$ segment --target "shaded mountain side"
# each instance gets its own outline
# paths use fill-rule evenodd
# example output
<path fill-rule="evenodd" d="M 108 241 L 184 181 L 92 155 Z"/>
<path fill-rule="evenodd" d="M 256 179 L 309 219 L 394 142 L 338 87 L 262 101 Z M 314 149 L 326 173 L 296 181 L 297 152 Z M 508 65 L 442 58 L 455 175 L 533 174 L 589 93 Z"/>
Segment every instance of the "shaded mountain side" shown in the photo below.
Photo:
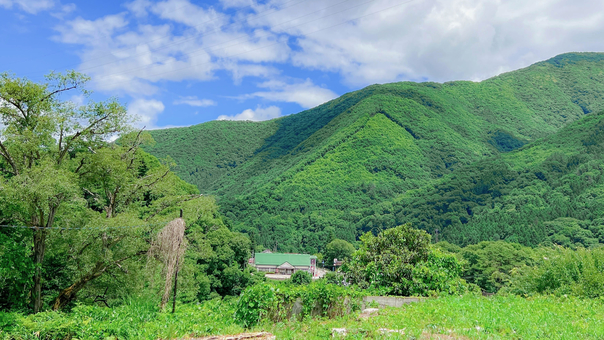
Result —
<path fill-rule="evenodd" d="M 568 123 L 583 117 L 587 113 L 604 109 L 604 54 L 568 54 L 480 82 L 418 83 L 407 82 L 370 86 L 301 113 L 265 122 L 212 122 L 186 128 L 151 131 L 158 144 L 147 151 L 158 156 L 169 155 L 177 161 L 179 174 L 186 180 L 197 185 L 202 192 L 218 195 L 224 212 L 237 229 L 253 234 L 259 244 L 286 251 L 316 251 L 333 236 L 353 240 L 365 228 L 358 222 L 366 216 L 362 209 L 390 200 L 408 191 L 425 187 L 456 170 L 483 159 L 504 154 L 542 137 L 553 134 Z"/>
<path fill-rule="evenodd" d="M 591 246 L 604 243 L 604 113 L 590 115 L 562 129 L 558 133 L 528 145 L 516 151 L 477 162 L 418 190 L 410 191 L 393 200 L 356 213 L 361 216 L 355 223 L 355 227 L 363 231 L 377 231 L 404 222 L 412 222 L 416 227 L 428 230 L 432 235 L 438 229 L 442 239 L 461 245 L 471 244 L 486 240 L 507 240 L 533 246 L 544 243 L 568 246 Z"/>

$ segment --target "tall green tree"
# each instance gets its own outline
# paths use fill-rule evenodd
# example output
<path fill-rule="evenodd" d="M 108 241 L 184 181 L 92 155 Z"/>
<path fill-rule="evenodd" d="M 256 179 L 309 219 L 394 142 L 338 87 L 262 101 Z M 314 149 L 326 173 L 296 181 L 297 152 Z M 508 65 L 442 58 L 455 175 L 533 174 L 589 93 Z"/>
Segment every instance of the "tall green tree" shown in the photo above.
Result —
<path fill-rule="evenodd" d="M 62 94 L 77 91 L 86 97 L 89 93 L 84 86 L 89 79 L 85 76 L 74 71 L 63 74 L 51 73 L 42 84 L 23 78 L 17 78 L 5 73 L 0 75 L 0 119 L 2 126 L 0 133 L 0 151 L 2 178 L 1 186 L 2 194 L 18 204 L 9 218 L 32 228 L 34 273 L 32 294 L 34 312 L 40 311 L 42 306 L 41 293 L 42 266 L 46 252 L 48 236 L 60 209 L 80 196 L 77 176 L 87 163 L 90 155 L 107 146 L 110 136 L 128 131 L 130 118 L 125 108 L 115 100 L 100 102 L 89 101 L 86 105 L 77 105 L 70 101 L 62 100 Z"/>
<path fill-rule="evenodd" d="M 355 251 L 354 246 L 350 243 L 344 240 L 339 239 L 335 239 L 326 245 L 324 252 L 324 258 L 328 267 L 332 266 L 334 262 L 334 259 L 343 260 L 349 259 Z"/>

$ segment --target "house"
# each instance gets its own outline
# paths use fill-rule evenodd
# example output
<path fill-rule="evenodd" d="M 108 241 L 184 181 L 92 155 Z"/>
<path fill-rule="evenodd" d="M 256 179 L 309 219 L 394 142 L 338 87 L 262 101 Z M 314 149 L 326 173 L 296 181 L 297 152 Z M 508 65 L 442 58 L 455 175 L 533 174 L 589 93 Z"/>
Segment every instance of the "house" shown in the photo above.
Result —
<path fill-rule="evenodd" d="M 316 272 L 316 263 L 317 257 L 312 255 L 306 254 L 273 253 L 256 253 L 253 261 L 250 261 L 250 264 L 256 267 L 258 271 L 277 274 L 290 275 L 297 271 L 303 270 L 309 272 L 314 276 Z"/>

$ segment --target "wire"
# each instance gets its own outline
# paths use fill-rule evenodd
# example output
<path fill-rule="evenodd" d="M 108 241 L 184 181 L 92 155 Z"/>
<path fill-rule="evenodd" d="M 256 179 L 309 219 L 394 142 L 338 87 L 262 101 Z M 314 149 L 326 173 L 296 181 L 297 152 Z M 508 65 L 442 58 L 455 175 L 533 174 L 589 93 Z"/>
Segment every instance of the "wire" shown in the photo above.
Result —
<path fill-rule="evenodd" d="M 42 227 L 30 226 L 8 225 L 0 225 L 0 228 L 14 228 L 35 229 L 41 229 L 50 230 L 48 229 L 57 230 L 88 230 L 111 229 L 116 229 L 135 228 L 139 228 L 143 227 L 152 226 L 166 225 L 169 221 L 164 222 L 152 223 L 130 226 L 115 226 L 93 227 L 76 227 L 72 228 L 68 227 Z"/>
<path fill-rule="evenodd" d="M 334 25 L 323 28 L 304 34 L 306 36 L 335 27 L 339 26 L 346 23 L 379 13 L 396 7 L 416 1 L 416 0 L 408 0 L 389 7 L 354 18 L 344 21 Z M 98 81 L 98 79 L 102 79 L 118 75 L 127 75 L 131 72 L 141 70 L 155 65 L 148 65 L 141 68 L 131 70 L 125 73 L 124 72 L 109 74 L 94 78 L 93 80 Z M 281 42 L 275 42 L 258 48 L 230 55 L 222 58 L 228 58 L 245 54 L 259 50 L 279 44 Z M 182 68 L 172 70 L 165 72 L 148 75 L 147 78 L 154 77 L 179 71 L 189 69 L 190 65 Z M 294 26 L 288 28 L 289 29 L 310 23 L 311 22 L 327 17 L 327 16 Z M 208 62 L 196 64 L 197 66 L 214 63 L 212 61 Z M 123 79 L 125 80 L 113 82 L 118 83 L 128 82 L 132 79 Z M 355 7 L 366 4 L 378 0 L 371 0 Z M 328 16 L 341 13 L 342 11 L 328 15 Z M 225 47 L 226 48 L 238 45 L 237 44 Z M 354 6 L 345 10 L 344 11 L 354 8 Z"/>

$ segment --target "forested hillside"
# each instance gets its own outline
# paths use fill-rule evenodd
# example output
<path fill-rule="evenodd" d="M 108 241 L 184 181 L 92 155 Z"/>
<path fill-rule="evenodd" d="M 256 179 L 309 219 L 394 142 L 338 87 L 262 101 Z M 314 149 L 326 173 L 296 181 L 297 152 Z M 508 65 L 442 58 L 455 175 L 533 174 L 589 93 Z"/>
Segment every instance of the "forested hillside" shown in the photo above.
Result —
<path fill-rule="evenodd" d="M 267 122 L 211 122 L 192 127 L 151 131 L 158 144 L 145 150 L 159 157 L 170 155 L 178 165 L 177 171 L 183 179 L 198 186 L 202 193 L 217 194 L 223 212 L 235 229 L 249 233 L 257 244 L 285 251 L 317 251 L 334 237 L 353 241 L 361 232 L 389 227 L 408 220 L 431 231 L 439 229 L 445 238 L 460 244 L 487 239 L 514 239 L 526 244 L 538 243 L 550 236 L 523 235 L 530 229 L 521 224 L 496 233 L 493 220 L 481 220 L 473 209 L 465 209 L 463 216 L 452 208 L 437 210 L 414 203 L 418 209 L 427 209 L 420 214 L 403 207 L 412 199 L 421 200 L 421 195 L 441 195 L 431 192 L 466 173 L 465 166 L 487 159 L 498 169 L 510 159 L 502 155 L 556 132 L 567 124 L 604 108 L 604 53 L 579 53 L 562 55 L 517 71 L 504 74 L 481 82 L 415 83 L 408 82 L 369 86 L 307 111 Z M 533 225 L 540 230 L 548 219 L 540 214 Z M 532 150 L 536 147 L 531 144 L 521 150 Z M 525 164 L 517 163 L 518 169 L 526 169 Z M 455 183 L 450 190 L 461 190 Z M 564 199 L 570 199 L 567 193 L 562 192 Z M 592 220 L 584 215 L 580 220 Z M 485 206 L 481 200 L 476 206 Z"/>
<path fill-rule="evenodd" d="M 477 162 L 418 190 L 409 191 L 390 202 L 386 202 L 360 212 L 362 216 L 356 225 L 361 231 L 380 230 L 404 221 L 433 233 L 437 228 L 446 240 L 461 245 L 473 244 L 485 240 L 506 240 L 532 246 L 543 244 L 555 244 L 573 247 L 582 246 L 589 247 L 604 241 L 604 112 L 591 114 L 562 129 L 558 133 L 528 145 L 519 150 Z"/>

